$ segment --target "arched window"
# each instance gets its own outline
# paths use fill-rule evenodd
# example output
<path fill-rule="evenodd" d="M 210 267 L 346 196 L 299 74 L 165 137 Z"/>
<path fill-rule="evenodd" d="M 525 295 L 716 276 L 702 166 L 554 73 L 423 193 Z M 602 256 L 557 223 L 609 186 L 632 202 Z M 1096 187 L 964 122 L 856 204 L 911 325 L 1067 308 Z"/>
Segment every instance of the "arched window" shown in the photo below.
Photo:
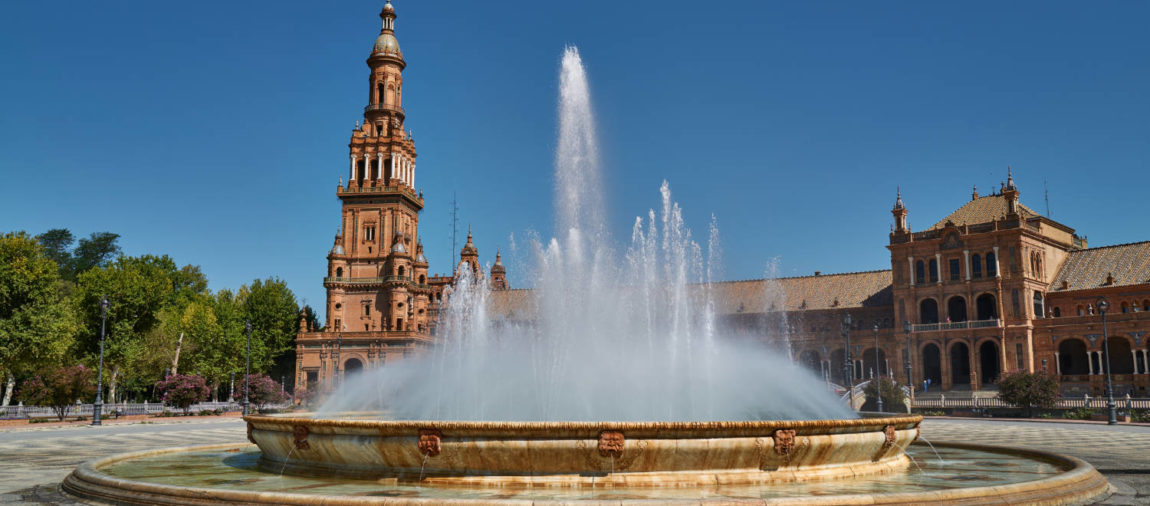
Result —
<path fill-rule="evenodd" d="M 1034 316 L 1037 318 L 1041 318 L 1045 316 L 1044 309 L 1044 302 L 1042 292 L 1034 291 L 1033 302 Z"/>
<path fill-rule="evenodd" d="M 1058 350 L 1059 371 L 1061 375 L 1085 375 L 1090 373 L 1089 359 L 1086 346 L 1083 341 L 1076 339 L 1064 339 L 1059 343 Z"/>
<path fill-rule="evenodd" d="M 975 253 L 972 257 L 971 260 L 972 278 L 982 278 L 982 273 L 981 258 L 979 254 Z"/>
<path fill-rule="evenodd" d="M 930 282 L 937 282 L 939 279 L 939 267 L 936 259 L 932 259 L 929 263 Z"/>
<path fill-rule="evenodd" d="M 986 262 L 986 271 L 988 277 L 997 277 L 996 257 L 993 252 L 989 252 L 985 254 Z"/>
<path fill-rule="evenodd" d="M 1077 313 L 1077 316 L 1084 316 L 1084 308 L 1082 305 L 1078 305 L 1076 309 Z"/>
<path fill-rule="evenodd" d="M 386 103 L 390 105 L 395 103 L 395 95 L 393 86 L 389 85 L 387 88 L 387 101 Z"/>
<path fill-rule="evenodd" d="M 425 276 L 421 274 L 419 277 L 419 284 L 425 284 Z"/>
<path fill-rule="evenodd" d="M 965 298 L 961 296 L 954 296 L 949 299 L 947 305 L 947 317 L 949 322 L 965 322 L 967 319 L 967 306 Z"/>
<path fill-rule="evenodd" d="M 1130 312 L 1130 306 L 1127 302 L 1123 301 L 1120 306 L 1121 312 L 1125 314 Z"/>
<path fill-rule="evenodd" d="M 382 82 L 377 84 L 376 104 L 382 104 L 385 100 L 385 96 L 384 85 Z"/>
<path fill-rule="evenodd" d="M 396 321 L 396 330 L 402 330 L 404 329 L 403 324 L 403 319 L 401 318 L 397 318 Z"/>
<path fill-rule="evenodd" d="M 925 282 L 925 275 L 924 262 L 920 260 L 916 262 L 915 271 L 915 281 L 920 284 Z"/>
<path fill-rule="evenodd" d="M 357 162 L 357 180 L 361 182 L 366 179 L 366 171 L 365 160 L 359 159 Z"/>
<path fill-rule="evenodd" d="M 405 269 L 404 266 L 399 266 L 397 269 L 397 275 L 402 277 L 405 273 Z"/>
<path fill-rule="evenodd" d="M 978 320 L 991 320 L 997 318 L 997 302 L 995 296 L 992 294 L 986 293 L 976 297 L 976 314 Z"/>
<path fill-rule="evenodd" d="M 336 270 L 336 277 L 338 278 L 342 278 L 343 276 L 343 268 L 341 267 L 337 267 Z"/>
<path fill-rule="evenodd" d="M 1061 317 L 1061 312 L 1059 307 L 1055 307 L 1052 309 L 1053 315 L 1056 318 Z"/>
<path fill-rule="evenodd" d="M 939 322 L 938 315 L 938 303 L 933 299 L 928 298 L 921 301 L 919 317 L 921 324 L 934 324 Z"/>
<path fill-rule="evenodd" d="M 371 161 L 371 175 L 370 179 L 374 181 L 375 180 L 379 179 L 380 175 L 380 161 L 377 157 Z"/>

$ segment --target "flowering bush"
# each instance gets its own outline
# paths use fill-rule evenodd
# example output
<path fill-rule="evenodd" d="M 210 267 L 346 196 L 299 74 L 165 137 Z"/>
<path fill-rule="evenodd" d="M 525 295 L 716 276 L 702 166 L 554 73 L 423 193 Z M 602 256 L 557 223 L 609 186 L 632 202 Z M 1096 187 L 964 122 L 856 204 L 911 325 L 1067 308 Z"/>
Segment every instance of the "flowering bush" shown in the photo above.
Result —
<path fill-rule="evenodd" d="M 248 376 L 249 390 L 249 402 L 257 406 L 258 409 L 263 409 L 266 405 L 282 403 L 287 401 L 288 397 L 283 391 L 281 385 L 266 375 L 260 374 L 253 374 Z"/>
<path fill-rule="evenodd" d="M 63 367 L 52 370 L 45 374 L 37 375 L 25 383 L 21 390 L 21 398 L 30 404 L 45 405 L 52 407 L 60 421 L 64 421 L 71 408 L 77 400 L 87 398 L 95 394 L 94 371 L 81 365 L 69 367 Z"/>
<path fill-rule="evenodd" d="M 190 407 L 194 404 L 206 400 L 210 394 L 204 378 L 194 375 L 176 375 L 169 376 L 156 384 L 156 388 L 162 395 L 162 400 L 165 404 L 182 409 L 185 416 L 189 415 Z"/>

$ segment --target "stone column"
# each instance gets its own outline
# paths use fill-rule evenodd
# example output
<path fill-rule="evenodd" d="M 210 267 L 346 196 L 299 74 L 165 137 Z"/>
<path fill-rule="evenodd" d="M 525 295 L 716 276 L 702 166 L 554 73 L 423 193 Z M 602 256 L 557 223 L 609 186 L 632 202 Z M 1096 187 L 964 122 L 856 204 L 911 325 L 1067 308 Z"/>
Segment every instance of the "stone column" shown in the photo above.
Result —
<path fill-rule="evenodd" d="M 411 171 L 411 186 L 414 190 L 415 186 L 415 168 L 416 164 L 412 162 Z"/>
<path fill-rule="evenodd" d="M 943 274 L 941 260 L 941 256 L 940 252 L 935 254 L 936 260 L 936 267 L 935 271 L 937 279 L 937 284 L 942 284 L 943 280 Z"/>
<path fill-rule="evenodd" d="M 356 180 L 356 157 L 353 153 L 350 157 L 350 167 L 349 186 L 351 182 Z"/>
<path fill-rule="evenodd" d="M 913 257 L 907 257 L 908 263 L 908 269 L 910 281 L 910 286 L 915 286 L 915 276 L 914 261 Z"/>
<path fill-rule="evenodd" d="M 371 164 L 370 159 L 370 154 L 365 152 L 364 154 L 365 176 L 365 180 L 370 178 L 370 168 Z"/>
<path fill-rule="evenodd" d="M 381 180 L 385 177 L 384 170 L 385 170 L 384 163 L 384 154 L 382 151 L 377 153 L 378 171 L 376 181 Z"/>
<path fill-rule="evenodd" d="M 1133 361 L 1133 373 L 1135 374 L 1139 373 L 1138 358 L 1137 354 L 1135 350 L 1131 350 L 1132 357 Z"/>
<path fill-rule="evenodd" d="M 1054 352 L 1055 362 L 1054 366 L 1056 374 L 1057 375 L 1061 376 L 1060 363 L 1060 353 L 1056 351 Z"/>
<path fill-rule="evenodd" d="M 999 256 L 999 247 L 994 245 L 993 249 L 995 258 L 995 278 L 1001 278 L 1001 272 Z"/>
<path fill-rule="evenodd" d="M 971 278 L 971 266 L 970 259 L 969 250 L 964 250 L 965 266 L 965 280 L 970 282 Z"/>
<path fill-rule="evenodd" d="M 1088 351 L 1088 357 L 1089 375 L 1095 375 L 1094 358 L 1094 351 Z"/>
<path fill-rule="evenodd" d="M 980 354 L 972 342 L 968 349 L 968 353 L 970 362 L 970 385 L 972 391 L 978 391 L 982 376 Z"/>

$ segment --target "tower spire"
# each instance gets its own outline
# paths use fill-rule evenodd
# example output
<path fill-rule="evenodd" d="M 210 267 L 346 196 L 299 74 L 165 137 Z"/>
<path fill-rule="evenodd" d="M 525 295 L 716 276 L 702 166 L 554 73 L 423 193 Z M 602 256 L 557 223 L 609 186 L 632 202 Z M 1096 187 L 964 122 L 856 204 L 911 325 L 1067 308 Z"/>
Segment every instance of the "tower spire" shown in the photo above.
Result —
<path fill-rule="evenodd" d="M 895 221 L 893 233 L 897 233 L 899 234 L 908 232 L 906 223 L 907 211 L 901 198 L 901 187 L 897 187 L 896 192 L 896 201 L 892 210 L 891 211 Z"/>

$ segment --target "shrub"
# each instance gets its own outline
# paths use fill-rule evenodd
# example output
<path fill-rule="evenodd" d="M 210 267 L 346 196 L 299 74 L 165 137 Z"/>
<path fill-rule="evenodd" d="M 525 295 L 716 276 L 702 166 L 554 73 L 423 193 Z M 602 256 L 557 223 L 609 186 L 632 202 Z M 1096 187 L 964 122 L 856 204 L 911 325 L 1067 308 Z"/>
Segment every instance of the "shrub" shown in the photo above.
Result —
<path fill-rule="evenodd" d="M 1034 408 L 1049 409 L 1055 406 L 1059 397 L 1059 389 L 1058 382 L 1051 377 L 1041 373 L 1016 372 L 1003 375 L 997 382 L 998 390 L 997 397 L 1003 401 L 1016 406 L 1026 408 L 1027 417 L 1031 417 Z"/>
<path fill-rule="evenodd" d="M 1062 417 L 1065 419 L 1082 420 L 1086 420 L 1090 419 L 1093 412 L 1093 409 L 1084 407 L 1073 410 L 1069 410 L 1063 413 Z"/>
<path fill-rule="evenodd" d="M 201 416 L 214 416 L 218 413 L 214 410 L 208 409 L 204 409 L 199 411 L 198 415 Z"/>
<path fill-rule="evenodd" d="M 21 390 L 21 397 L 30 404 L 51 406 L 60 421 L 64 421 L 72 407 L 77 399 L 85 399 L 95 394 L 95 375 L 93 371 L 81 365 L 57 368 L 44 374 L 35 376 L 24 384 Z"/>
<path fill-rule="evenodd" d="M 276 404 L 286 402 L 288 397 L 282 390 L 281 385 L 266 375 L 260 374 L 253 374 L 248 376 L 249 388 L 249 402 L 261 410 L 266 406 L 270 404 Z"/>
<path fill-rule="evenodd" d="M 194 404 L 207 399 L 210 393 L 204 378 L 194 375 L 177 375 L 167 377 L 156 384 L 156 389 L 162 393 L 162 399 L 165 404 L 182 409 L 185 416 L 189 415 L 190 407 Z"/>
<path fill-rule="evenodd" d="M 1130 414 L 1131 418 L 1131 421 L 1139 423 L 1150 423 L 1150 410 L 1132 410 Z"/>
<path fill-rule="evenodd" d="M 864 404 L 864 409 L 877 409 L 875 401 L 877 392 L 880 388 L 885 411 L 891 412 L 896 410 L 901 411 L 905 410 L 906 395 L 900 386 L 895 382 L 887 378 L 876 378 L 867 385 L 864 390 L 866 401 Z"/>

